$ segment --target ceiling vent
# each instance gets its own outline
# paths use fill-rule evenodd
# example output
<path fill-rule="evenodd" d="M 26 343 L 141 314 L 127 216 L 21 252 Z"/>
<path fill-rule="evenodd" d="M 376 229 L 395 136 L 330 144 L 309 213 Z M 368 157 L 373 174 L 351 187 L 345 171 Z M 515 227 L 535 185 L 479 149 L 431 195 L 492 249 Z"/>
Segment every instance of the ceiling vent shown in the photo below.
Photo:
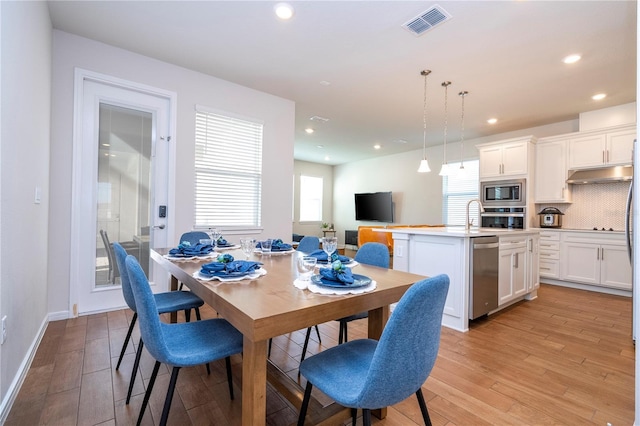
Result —
<path fill-rule="evenodd" d="M 402 27 L 417 36 L 418 36 L 439 25 L 451 19 L 451 15 L 438 5 L 435 5 L 424 12 L 402 25 Z"/>

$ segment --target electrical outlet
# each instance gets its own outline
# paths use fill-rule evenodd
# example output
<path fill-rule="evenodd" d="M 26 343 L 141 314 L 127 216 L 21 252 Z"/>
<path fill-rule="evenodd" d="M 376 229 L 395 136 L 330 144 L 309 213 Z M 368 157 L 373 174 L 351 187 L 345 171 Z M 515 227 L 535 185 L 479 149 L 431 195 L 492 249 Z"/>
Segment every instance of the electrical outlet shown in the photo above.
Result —
<path fill-rule="evenodd" d="M 6 341 L 7 336 L 7 332 L 6 325 L 7 317 L 6 315 L 2 317 L 1 323 L 1 327 L 0 344 L 4 344 L 5 340 Z"/>

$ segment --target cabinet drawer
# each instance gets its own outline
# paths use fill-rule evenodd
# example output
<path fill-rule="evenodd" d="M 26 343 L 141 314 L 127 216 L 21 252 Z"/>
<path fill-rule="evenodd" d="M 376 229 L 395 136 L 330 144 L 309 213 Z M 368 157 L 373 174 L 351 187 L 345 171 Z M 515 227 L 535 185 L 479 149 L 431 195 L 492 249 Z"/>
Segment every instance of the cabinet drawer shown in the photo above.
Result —
<path fill-rule="evenodd" d="M 540 250 L 539 255 L 541 261 L 544 260 L 559 260 L 559 251 L 550 251 Z"/>
<path fill-rule="evenodd" d="M 554 231 L 540 231 L 540 238 L 541 244 L 544 240 L 545 242 L 550 241 L 559 241 L 560 239 L 560 232 Z"/>
<path fill-rule="evenodd" d="M 539 245 L 541 253 L 543 251 L 559 251 L 560 247 L 560 242 L 556 241 L 540 240 L 540 241 Z"/>
<path fill-rule="evenodd" d="M 539 268 L 541 278 L 542 277 L 555 278 L 559 278 L 559 262 L 556 260 L 547 260 L 540 257 Z"/>

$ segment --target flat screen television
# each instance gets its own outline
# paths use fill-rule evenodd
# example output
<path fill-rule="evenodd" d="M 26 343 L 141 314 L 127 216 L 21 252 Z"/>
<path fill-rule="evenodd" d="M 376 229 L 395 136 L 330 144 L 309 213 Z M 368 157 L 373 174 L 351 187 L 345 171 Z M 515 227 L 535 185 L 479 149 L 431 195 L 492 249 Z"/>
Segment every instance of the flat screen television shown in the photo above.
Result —
<path fill-rule="evenodd" d="M 372 221 L 392 223 L 393 221 L 393 213 L 392 192 L 377 192 L 375 193 L 358 193 L 354 194 L 355 198 L 355 219 L 362 221 Z"/>

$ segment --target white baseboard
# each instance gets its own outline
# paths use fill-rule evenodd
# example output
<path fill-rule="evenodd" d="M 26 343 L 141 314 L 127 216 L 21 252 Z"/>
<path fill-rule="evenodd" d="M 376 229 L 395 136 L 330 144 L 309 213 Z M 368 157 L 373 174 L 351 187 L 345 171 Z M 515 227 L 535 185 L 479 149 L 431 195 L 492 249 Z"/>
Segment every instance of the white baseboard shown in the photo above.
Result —
<path fill-rule="evenodd" d="M 44 318 L 39 330 L 32 343 L 25 357 L 19 367 L 10 386 L 9 387 L 5 396 L 0 405 L 0 425 L 5 423 L 21 387 L 23 384 L 39 345 L 49 322 L 50 315 Z"/>
<path fill-rule="evenodd" d="M 71 318 L 70 312 L 67 310 L 65 311 L 53 312 L 48 314 L 48 322 L 62 320 Z"/>

